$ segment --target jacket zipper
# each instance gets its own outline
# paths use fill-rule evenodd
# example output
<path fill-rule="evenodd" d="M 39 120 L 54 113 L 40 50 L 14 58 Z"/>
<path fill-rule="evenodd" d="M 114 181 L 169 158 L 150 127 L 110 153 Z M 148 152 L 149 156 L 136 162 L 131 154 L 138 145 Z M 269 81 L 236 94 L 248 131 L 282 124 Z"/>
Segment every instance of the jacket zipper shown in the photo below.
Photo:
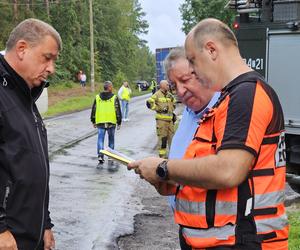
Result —
<path fill-rule="evenodd" d="M 48 172 L 46 159 L 44 150 L 43 146 L 39 129 L 38 124 L 38 120 L 36 115 L 34 112 L 33 107 L 33 103 L 32 101 L 31 107 L 31 111 L 33 115 L 36 127 L 39 140 L 40 145 L 41 147 L 42 153 L 45 169 L 45 186 L 43 202 L 42 213 L 42 221 L 41 226 L 39 239 L 36 247 L 34 248 L 37 249 L 42 239 L 43 235 L 42 236 L 43 232 L 45 215 L 45 202 L 47 189 L 48 177 Z"/>
<path fill-rule="evenodd" d="M 2 208 L 3 207 L 5 211 L 6 209 L 8 197 L 10 193 L 10 182 L 8 182 L 7 186 L 5 188 L 5 192 L 3 202 Z"/>

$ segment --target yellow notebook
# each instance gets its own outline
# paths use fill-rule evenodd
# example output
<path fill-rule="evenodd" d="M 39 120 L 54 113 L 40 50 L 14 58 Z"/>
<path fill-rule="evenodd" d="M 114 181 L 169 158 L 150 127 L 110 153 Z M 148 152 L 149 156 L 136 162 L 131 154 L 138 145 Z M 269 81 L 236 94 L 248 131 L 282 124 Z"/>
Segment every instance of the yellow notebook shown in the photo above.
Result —
<path fill-rule="evenodd" d="M 107 148 L 103 150 L 100 150 L 100 154 L 101 153 L 113 159 L 118 161 L 123 164 L 128 165 L 128 163 L 135 161 L 135 160 L 115 150 L 108 148 Z"/>

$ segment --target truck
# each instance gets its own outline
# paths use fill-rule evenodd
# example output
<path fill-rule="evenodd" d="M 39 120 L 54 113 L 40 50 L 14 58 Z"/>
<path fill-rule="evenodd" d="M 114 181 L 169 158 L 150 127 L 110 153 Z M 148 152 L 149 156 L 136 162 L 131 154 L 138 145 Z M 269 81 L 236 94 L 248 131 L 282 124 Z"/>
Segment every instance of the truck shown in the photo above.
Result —
<path fill-rule="evenodd" d="M 166 48 L 157 48 L 155 52 L 156 64 L 156 81 L 158 84 L 161 80 L 166 79 L 167 79 L 166 74 L 165 70 L 164 72 L 164 67 L 163 63 L 166 57 L 169 53 L 171 49 L 176 48 L 174 47 L 168 47 Z"/>
<path fill-rule="evenodd" d="M 299 65 L 300 57 L 300 0 L 231 0 L 228 4 L 229 8 L 235 9 L 237 13 L 236 19 L 233 24 L 233 29 L 237 38 L 241 54 L 245 61 L 249 66 L 263 75 L 267 81 L 274 89 L 278 95 L 283 109 L 285 120 L 285 127 L 286 131 L 285 136 L 286 149 L 283 156 L 286 160 L 287 166 L 287 181 L 293 190 L 300 193 L 300 95 L 300 69 Z"/>

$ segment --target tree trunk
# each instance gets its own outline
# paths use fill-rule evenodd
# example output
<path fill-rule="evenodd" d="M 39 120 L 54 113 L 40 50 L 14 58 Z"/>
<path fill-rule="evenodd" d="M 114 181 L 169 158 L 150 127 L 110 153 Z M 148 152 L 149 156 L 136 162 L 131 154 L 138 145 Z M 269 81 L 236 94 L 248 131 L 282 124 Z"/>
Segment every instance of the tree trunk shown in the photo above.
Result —
<path fill-rule="evenodd" d="M 26 0 L 26 14 L 29 15 L 30 11 L 30 0 Z"/>
<path fill-rule="evenodd" d="M 18 21 L 18 0 L 13 0 L 13 13 L 14 11 L 13 17 L 14 21 Z"/>
<path fill-rule="evenodd" d="M 50 17 L 50 13 L 49 0 L 44 0 L 45 5 L 46 9 L 47 17 L 49 18 Z"/>

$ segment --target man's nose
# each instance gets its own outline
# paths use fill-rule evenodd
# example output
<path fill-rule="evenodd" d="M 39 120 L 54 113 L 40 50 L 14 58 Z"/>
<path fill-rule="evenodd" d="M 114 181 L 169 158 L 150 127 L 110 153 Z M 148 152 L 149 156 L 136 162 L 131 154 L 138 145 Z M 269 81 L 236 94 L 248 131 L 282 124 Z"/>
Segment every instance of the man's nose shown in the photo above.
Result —
<path fill-rule="evenodd" d="M 192 64 L 190 62 L 189 65 L 189 73 L 191 74 L 195 74 L 194 68 Z"/>
<path fill-rule="evenodd" d="M 47 71 L 49 74 L 53 74 L 55 71 L 55 62 L 52 60 L 50 60 L 48 66 L 47 67 Z"/>
<path fill-rule="evenodd" d="M 186 91 L 186 90 L 181 83 L 177 83 L 176 86 L 176 92 L 177 96 L 182 97 L 183 97 Z"/>

